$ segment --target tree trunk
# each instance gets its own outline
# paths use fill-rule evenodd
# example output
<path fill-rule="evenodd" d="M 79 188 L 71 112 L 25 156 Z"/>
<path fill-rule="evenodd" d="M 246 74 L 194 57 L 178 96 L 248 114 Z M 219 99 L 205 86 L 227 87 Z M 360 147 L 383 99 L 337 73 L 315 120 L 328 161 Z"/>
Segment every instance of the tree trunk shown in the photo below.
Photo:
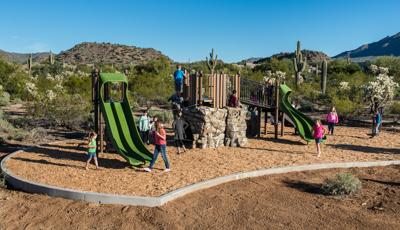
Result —
<path fill-rule="evenodd" d="M 375 125 L 375 119 L 373 115 L 372 117 L 372 135 L 373 137 L 376 133 L 375 132 L 375 127 L 376 123 Z"/>

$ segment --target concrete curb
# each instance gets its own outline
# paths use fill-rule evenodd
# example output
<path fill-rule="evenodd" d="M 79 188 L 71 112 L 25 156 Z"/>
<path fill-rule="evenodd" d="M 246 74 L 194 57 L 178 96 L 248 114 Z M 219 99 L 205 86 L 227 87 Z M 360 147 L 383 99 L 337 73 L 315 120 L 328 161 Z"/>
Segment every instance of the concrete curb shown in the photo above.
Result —
<path fill-rule="evenodd" d="M 388 161 L 360 162 L 330 163 L 303 165 L 262 169 L 248 172 L 241 172 L 207 180 L 180 188 L 157 197 L 135 196 L 99 193 L 83 191 L 53 186 L 34 182 L 18 177 L 6 168 L 6 163 L 10 158 L 24 150 L 20 150 L 6 156 L 1 163 L 1 169 L 3 172 L 7 184 L 16 189 L 32 193 L 46 194 L 50 196 L 59 197 L 75 200 L 83 200 L 89 202 L 108 204 L 120 204 L 141 206 L 154 207 L 161 206 L 166 203 L 193 192 L 211 187 L 232 181 L 248 178 L 257 177 L 267 175 L 314 170 L 340 168 L 365 167 L 396 165 L 400 165 L 400 160 Z"/>

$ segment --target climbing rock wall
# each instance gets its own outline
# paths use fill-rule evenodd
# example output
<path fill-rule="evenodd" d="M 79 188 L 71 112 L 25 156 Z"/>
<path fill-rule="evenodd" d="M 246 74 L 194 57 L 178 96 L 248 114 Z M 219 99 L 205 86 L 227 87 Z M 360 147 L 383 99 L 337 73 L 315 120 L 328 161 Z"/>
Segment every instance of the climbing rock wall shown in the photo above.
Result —
<path fill-rule="evenodd" d="M 227 107 L 226 131 L 225 134 L 225 144 L 226 146 L 237 147 L 243 146 L 247 144 L 248 140 L 246 137 L 246 131 L 247 127 L 246 120 L 246 110 L 245 110 L 238 108 L 233 108 Z"/>
<path fill-rule="evenodd" d="M 193 136 L 193 147 L 208 148 L 214 148 L 225 145 L 232 146 L 243 146 L 247 141 L 245 134 L 246 134 L 246 130 L 245 111 L 238 108 L 225 108 L 221 109 L 206 107 L 196 107 L 198 108 L 184 109 L 183 112 L 183 117 L 190 125 Z"/>

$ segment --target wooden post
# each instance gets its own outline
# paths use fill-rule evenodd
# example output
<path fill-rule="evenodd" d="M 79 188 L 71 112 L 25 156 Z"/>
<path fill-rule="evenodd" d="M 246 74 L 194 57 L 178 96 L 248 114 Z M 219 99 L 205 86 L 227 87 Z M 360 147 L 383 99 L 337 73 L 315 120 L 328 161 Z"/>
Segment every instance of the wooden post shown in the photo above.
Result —
<path fill-rule="evenodd" d="M 275 122 L 274 127 L 275 125 L 275 139 L 278 139 L 278 132 L 279 110 L 279 81 L 280 80 L 276 79 L 275 84 Z"/>
<path fill-rule="evenodd" d="M 94 105 L 94 130 L 98 135 L 100 137 L 100 141 L 98 138 L 97 143 L 97 145 L 96 154 L 103 153 L 104 137 L 104 121 L 102 116 L 100 107 L 99 105 L 100 101 L 99 96 L 100 98 L 100 84 L 99 75 L 100 73 L 98 69 L 95 69 L 92 73 L 92 101 Z"/>
<path fill-rule="evenodd" d="M 264 123 L 264 133 L 267 134 L 267 130 L 268 118 L 268 112 L 266 108 L 265 112 Z"/>
<path fill-rule="evenodd" d="M 281 136 L 284 136 L 284 131 L 285 121 L 284 114 L 285 113 L 281 112 L 282 119 L 281 124 Z"/>
<path fill-rule="evenodd" d="M 257 110 L 257 137 L 261 137 L 261 117 L 262 111 L 261 107 L 258 107 Z"/>
<path fill-rule="evenodd" d="M 197 77 L 196 80 L 197 78 L 197 86 L 198 84 L 197 91 L 197 95 L 198 97 L 197 104 L 201 104 L 203 100 L 202 88 L 203 84 L 202 85 L 203 81 L 202 83 L 203 78 L 203 74 L 201 71 L 200 73 Z"/>

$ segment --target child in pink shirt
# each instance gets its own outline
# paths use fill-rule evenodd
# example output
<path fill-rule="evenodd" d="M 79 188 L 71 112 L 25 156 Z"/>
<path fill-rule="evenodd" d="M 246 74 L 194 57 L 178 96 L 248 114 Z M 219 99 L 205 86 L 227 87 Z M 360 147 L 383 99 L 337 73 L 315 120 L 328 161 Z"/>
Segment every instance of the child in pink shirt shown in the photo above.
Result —
<path fill-rule="evenodd" d="M 317 149 L 317 157 L 320 157 L 321 153 L 321 147 L 320 145 L 324 136 L 325 136 L 326 128 L 322 125 L 320 120 L 318 119 L 317 119 L 313 128 L 313 136 L 315 140 Z"/>
<path fill-rule="evenodd" d="M 156 121 L 156 129 L 154 133 L 155 143 L 155 147 L 153 157 L 151 162 L 149 168 L 144 168 L 145 171 L 150 172 L 151 172 L 160 152 L 164 161 L 166 169 L 164 171 L 169 173 L 170 169 L 168 159 L 166 153 L 166 132 L 163 125 L 160 121 Z"/>
<path fill-rule="evenodd" d="M 335 107 L 332 107 L 329 114 L 327 115 L 328 129 L 328 133 L 331 135 L 333 135 L 334 129 L 335 124 L 337 124 L 339 120 L 338 117 Z"/>

